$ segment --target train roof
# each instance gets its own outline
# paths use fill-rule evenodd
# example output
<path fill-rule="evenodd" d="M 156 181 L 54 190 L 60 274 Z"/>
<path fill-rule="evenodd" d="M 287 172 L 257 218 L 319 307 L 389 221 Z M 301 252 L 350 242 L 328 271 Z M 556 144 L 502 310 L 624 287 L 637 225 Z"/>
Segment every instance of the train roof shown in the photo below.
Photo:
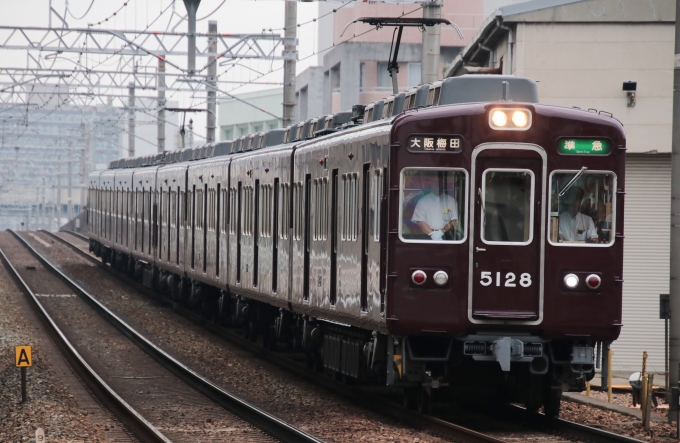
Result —
<path fill-rule="evenodd" d="M 166 152 L 134 158 L 124 158 L 110 161 L 109 169 L 133 168 L 162 165 L 181 162 L 194 161 L 228 155 L 235 155 L 256 150 L 302 142 L 319 137 L 384 120 L 389 120 L 409 110 L 434 106 L 506 101 L 517 103 L 539 104 L 537 83 L 531 79 L 506 75 L 483 75 L 467 74 L 416 87 L 406 92 L 399 93 L 366 105 L 355 105 L 352 110 L 308 119 L 284 128 L 279 128 L 253 134 L 247 134 L 233 140 L 217 142 L 198 147 Z"/>

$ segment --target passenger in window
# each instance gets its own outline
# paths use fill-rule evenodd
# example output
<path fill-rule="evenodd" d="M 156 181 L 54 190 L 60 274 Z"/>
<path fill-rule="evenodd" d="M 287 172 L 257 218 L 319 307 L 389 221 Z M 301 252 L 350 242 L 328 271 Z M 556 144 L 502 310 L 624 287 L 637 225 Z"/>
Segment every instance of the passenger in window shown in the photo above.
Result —
<path fill-rule="evenodd" d="M 455 198 L 445 192 L 439 176 L 434 174 L 422 175 L 422 185 L 424 195 L 418 200 L 411 219 L 425 234 L 429 235 L 431 239 L 436 241 L 444 239 L 449 240 L 453 240 L 453 233 L 458 221 L 458 216 L 457 203 Z"/>
<path fill-rule="evenodd" d="M 570 189 L 565 197 L 567 210 L 563 212 L 559 215 L 559 238 L 563 241 L 583 241 L 593 243 L 597 243 L 599 239 L 596 227 L 591 217 L 580 212 L 582 201 L 584 197 L 584 190 L 579 187 L 574 187 Z"/>

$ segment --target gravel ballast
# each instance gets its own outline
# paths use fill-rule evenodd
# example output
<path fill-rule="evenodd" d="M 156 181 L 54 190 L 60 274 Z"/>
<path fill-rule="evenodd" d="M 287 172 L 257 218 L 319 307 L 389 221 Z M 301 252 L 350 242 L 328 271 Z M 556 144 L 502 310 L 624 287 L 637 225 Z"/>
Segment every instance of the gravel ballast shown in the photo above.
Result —
<path fill-rule="evenodd" d="M 23 294 L 19 292 L 4 266 L 0 267 L 0 442 L 33 442 L 36 429 L 42 426 L 47 442 L 131 442 L 119 423 L 112 419 L 107 411 L 103 410 L 85 389 L 71 371 L 56 349 L 31 309 Z M 33 366 L 27 369 L 27 403 L 21 403 L 21 383 L 20 370 L 14 366 L 15 346 L 32 345 L 33 357 Z"/>

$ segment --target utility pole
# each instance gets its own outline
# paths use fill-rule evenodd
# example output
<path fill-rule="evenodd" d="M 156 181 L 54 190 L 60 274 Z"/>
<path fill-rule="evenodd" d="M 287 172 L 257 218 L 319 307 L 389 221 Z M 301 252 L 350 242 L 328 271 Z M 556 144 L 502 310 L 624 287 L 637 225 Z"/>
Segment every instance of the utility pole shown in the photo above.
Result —
<path fill-rule="evenodd" d="M 678 388 L 680 357 L 680 218 L 680 27 L 680 0 L 676 0 L 675 51 L 673 97 L 672 134 L 672 159 L 670 224 L 671 228 L 670 257 L 670 308 L 669 345 L 669 377 L 670 387 Z"/>
<path fill-rule="evenodd" d="M 166 86 L 165 79 L 165 68 L 166 62 L 164 56 L 158 56 L 158 83 L 157 87 L 158 97 L 158 107 L 157 130 L 157 152 L 161 153 L 165 151 L 165 107 L 166 103 L 165 96 L 165 90 Z"/>
<path fill-rule="evenodd" d="M 196 61 L 196 13 L 200 4 L 200 0 L 184 0 L 184 3 L 187 10 L 188 32 L 188 74 L 191 76 L 196 73 L 195 63 Z"/>
<path fill-rule="evenodd" d="M 42 185 L 40 189 L 40 213 L 38 227 L 40 229 L 45 229 L 45 217 L 46 213 L 45 206 L 45 180 L 46 179 L 42 178 Z"/>
<path fill-rule="evenodd" d="M 440 25 L 427 26 L 422 34 L 422 51 L 421 74 L 421 84 L 431 83 L 437 81 L 442 76 L 439 71 L 440 55 Z M 435 0 L 424 5 L 423 10 L 423 18 L 441 18 L 441 4 L 439 0 Z"/>
<path fill-rule="evenodd" d="M 83 145 L 81 149 L 79 191 L 79 197 L 80 211 L 85 205 L 85 199 L 86 195 L 85 191 L 88 172 L 90 145 L 91 138 L 87 131 L 88 125 L 81 123 L 80 127 L 83 138 Z"/>
<path fill-rule="evenodd" d="M 135 103 L 135 86 L 134 82 L 130 82 L 128 86 L 129 95 L 128 102 L 128 157 L 135 157 L 135 113 L 134 109 Z"/>
<path fill-rule="evenodd" d="M 71 157 L 69 154 L 69 159 L 67 163 L 67 175 L 68 173 L 67 182 L 67 215 L 69 221 L 73 218 L 72 190 L 72 164 Z"/>
<path fill-rule="evenodd" d="M 207 82 L 209 86 L 207 88 L 207 112 L 206 119 L 207 123 L 206 130 L 206 143 L 212 143 L 216 141 L 216 93 L 217 83 L 216 56 L 209 56 L 208 61 L 208 77 Z M 217 40 L 216 36 L 217 32 L 217 21 L 209 21 L 208 32 L 211 36 L 209 38 L 208 52 L 213 53 L 217 53 Z"/>
<path fill-rule="evenodd" d="M 57 158 L 57 230 L 60 226 L 63 212 L 62 210 L 61 197 L 62 187 L 61 178 L 62 180 L 61 173 L 61 157 L 60 154 Z"/>
<path fill-rule="evenodd" d="M 295 116 L 295 86 L 296 70 L 297 48 L 297 1 L 285 1 L 285 15 L 284 54 L 292 57 L 284 60 L 284 76 L 283 99 L 283 127 L 293 124 Z"/>

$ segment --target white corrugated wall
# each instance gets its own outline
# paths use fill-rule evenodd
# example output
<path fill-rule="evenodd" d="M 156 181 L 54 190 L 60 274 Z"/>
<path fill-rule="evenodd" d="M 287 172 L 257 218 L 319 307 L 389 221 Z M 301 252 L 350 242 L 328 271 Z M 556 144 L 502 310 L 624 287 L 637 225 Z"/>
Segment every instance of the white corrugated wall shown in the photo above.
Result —
<path fill-rule="evenodd" d="M 665 371 L 664 358 L 664 321 L 659 319 L 659 294 L 669 293 L 670 215 L 670 191 L 671 169 L 670 154 L 639 154 L 627 156 L 626 166 L 624 246 L 623 327 L 620 337 L 613 345 L 613 370 L 630 371 L 640 370 L 643 350 L 648 352 L 647 370 L 660 373 Z"/>

